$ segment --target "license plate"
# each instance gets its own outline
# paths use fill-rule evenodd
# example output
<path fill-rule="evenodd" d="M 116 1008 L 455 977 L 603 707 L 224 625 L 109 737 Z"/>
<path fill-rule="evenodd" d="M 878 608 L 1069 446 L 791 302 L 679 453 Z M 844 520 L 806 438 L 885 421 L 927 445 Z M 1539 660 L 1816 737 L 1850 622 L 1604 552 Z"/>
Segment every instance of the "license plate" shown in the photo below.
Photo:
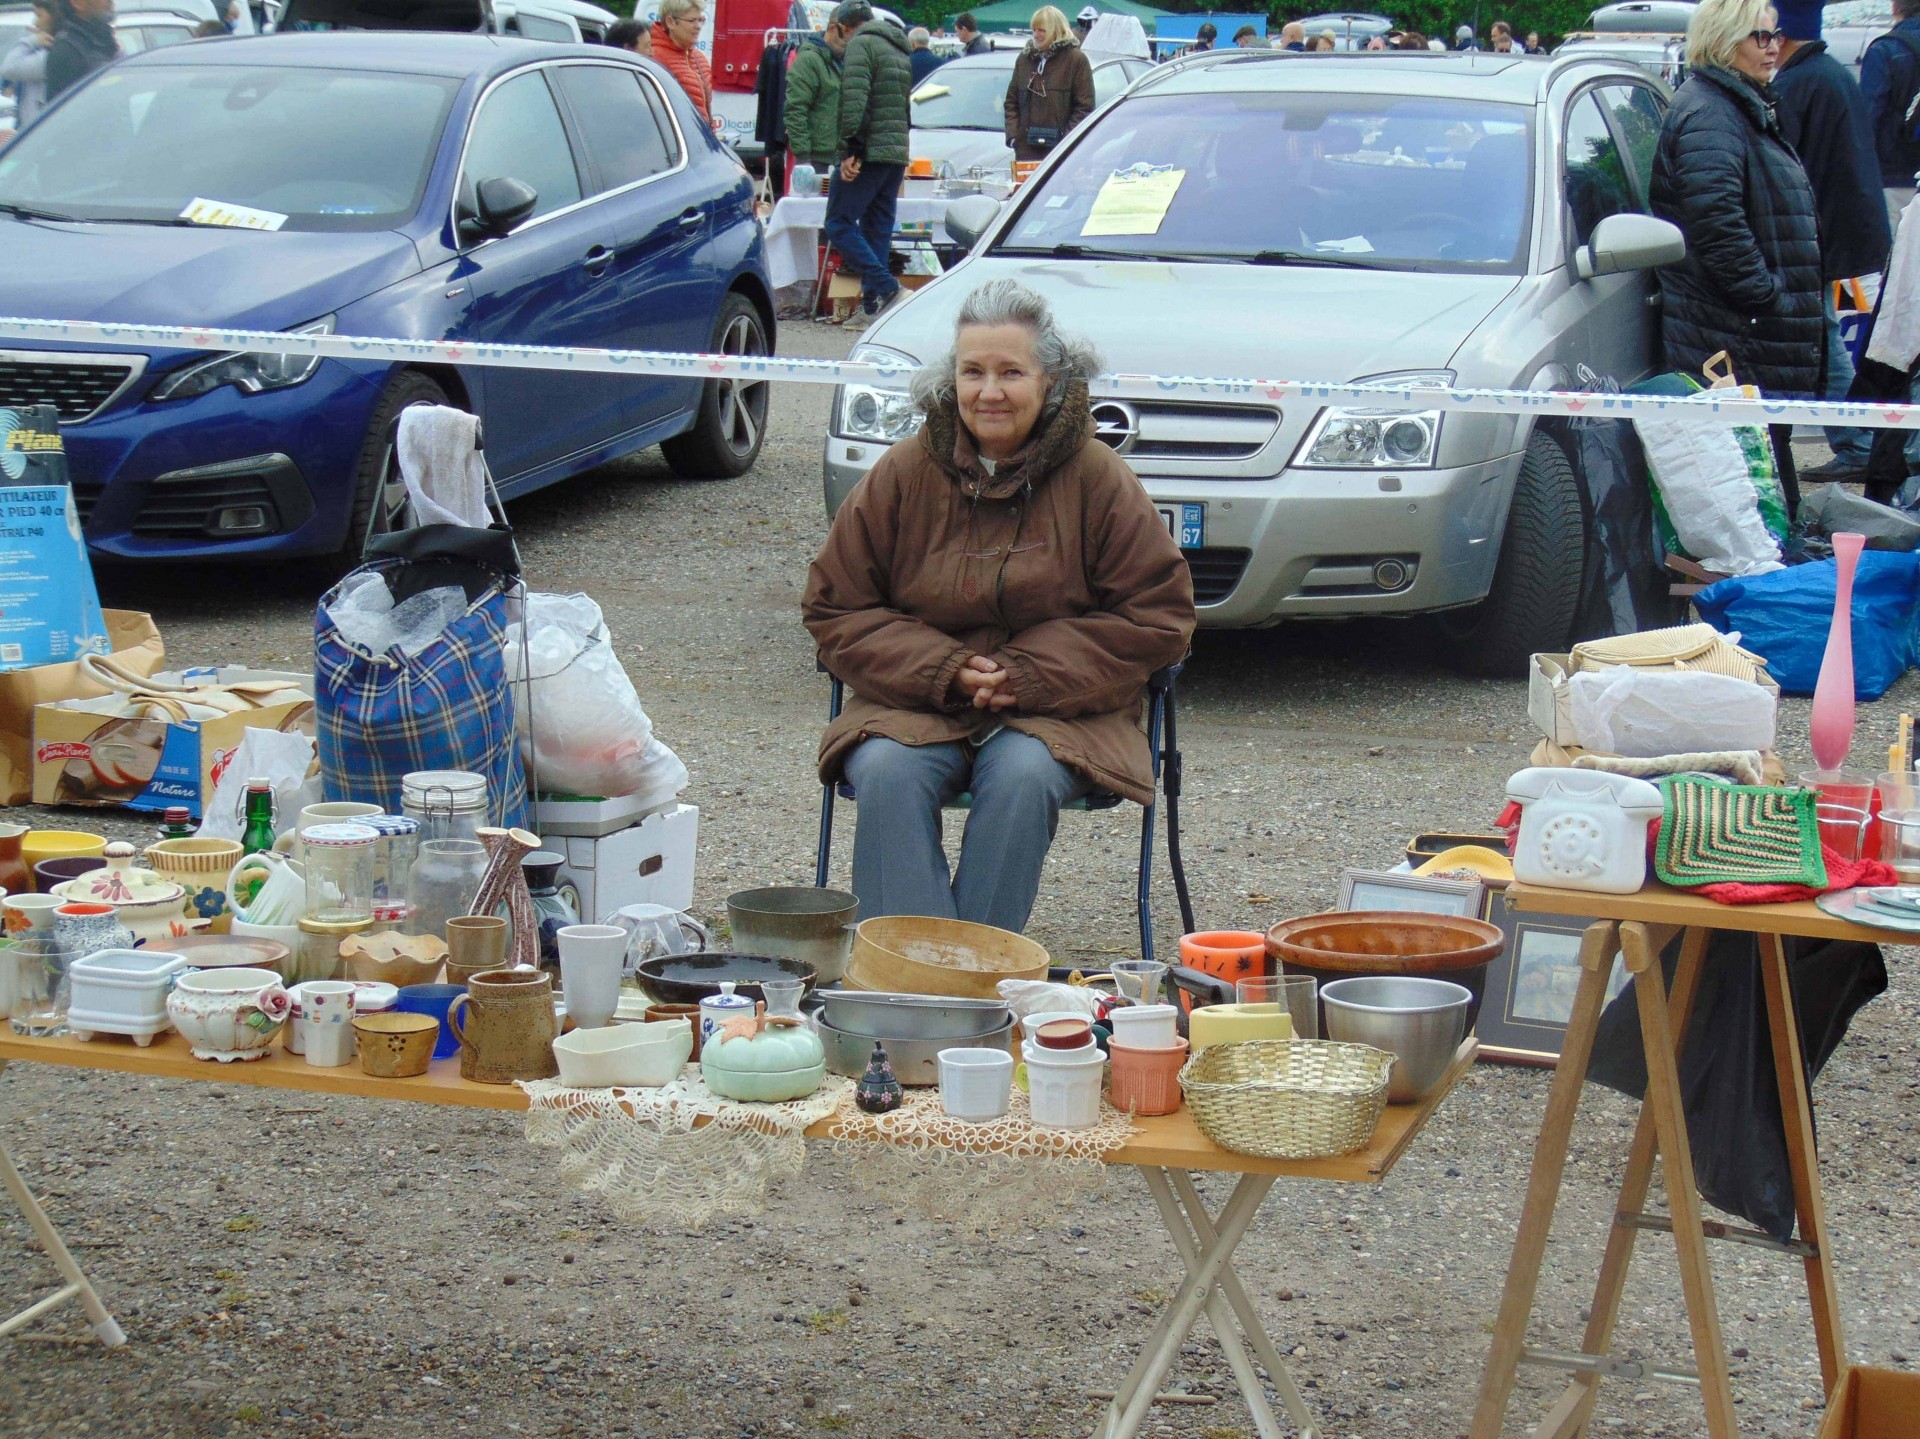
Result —
<path fill-rule="evenodd" d="M 1196 549 L 1205 547 L 1205 516 L 1206 506 L 1204 502 L 1184 502 L 1176 504 L 1160 505 L 1156 507 L 1171 535 L 1182 549 Z"/>

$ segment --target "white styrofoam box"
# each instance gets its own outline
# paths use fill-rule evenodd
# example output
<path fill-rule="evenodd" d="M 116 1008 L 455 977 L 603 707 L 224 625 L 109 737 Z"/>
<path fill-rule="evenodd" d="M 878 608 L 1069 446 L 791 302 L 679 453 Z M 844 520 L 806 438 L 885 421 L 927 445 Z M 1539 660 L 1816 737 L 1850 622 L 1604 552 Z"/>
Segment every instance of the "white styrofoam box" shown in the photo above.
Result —
<path fill-rule="evenodd" d="M 564 875 L 578 888 L 583 922 L 601 922 L 620 907 L 647 902 L 682 911 L 692 906 L 699 810 L 694 806 L 679 803 L 632 826 L 604 836 L 556 836 L 551 847 L 565 853 Z"/>

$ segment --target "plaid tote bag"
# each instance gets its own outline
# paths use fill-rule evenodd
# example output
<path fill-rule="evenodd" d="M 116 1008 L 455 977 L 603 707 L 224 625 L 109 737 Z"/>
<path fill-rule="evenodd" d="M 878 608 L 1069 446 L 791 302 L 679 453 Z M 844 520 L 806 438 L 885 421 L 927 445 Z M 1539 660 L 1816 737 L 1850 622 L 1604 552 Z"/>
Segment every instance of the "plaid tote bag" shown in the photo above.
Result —
<path fill-rule="evenodd" d="M 325 798 L 376 803 L 389 813 L 400 813 L 403 775 L 418 770 L 459 769 L 483 774 L 488 781 L 489 825 L 524 826 L 528 817 L 525 781 L 516 746 L 513 702 L 502 650 L 508 610 L 508 592 L 497 586 L 485 590 L 428 646 L 409 657 L 396 649 L 378 656 L 348 641 L 334 623 L 328 609 L 341 587 L 323 597 L 316 612 L 315 667 L 317 734 Z"/>

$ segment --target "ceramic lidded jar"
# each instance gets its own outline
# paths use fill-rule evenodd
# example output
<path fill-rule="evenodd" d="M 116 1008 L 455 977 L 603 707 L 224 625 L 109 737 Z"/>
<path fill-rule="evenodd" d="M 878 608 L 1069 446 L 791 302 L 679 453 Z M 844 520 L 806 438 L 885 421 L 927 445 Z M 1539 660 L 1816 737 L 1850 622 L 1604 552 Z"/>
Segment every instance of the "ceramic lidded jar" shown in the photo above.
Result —
<path fill-rule="evenodd" d="M 167 1013 L 198 1059 L 224 1062 L 261 1059 L 289 1016 L 291 1000 L 277 973 L 263 969 L 237 967 L 228 969 L 191 971 L 179 976 L 167 1000 Z"/>
<path fill-rule="evenodd" d="M 730 1020 L 738 1018 L 752 1018 L 755 1006 L 752 1001 L 736 993 L 736 983 L 732 981 L 719 981 L 720 993 L 700 1000 L 698 1049 L 709 1042 L 722 1026 Z"/>
<path fill-rule="evenodd" d="M 700 1065 L 709 1090 L 720 1097 L 747 1102 L 775 1102 L 805 1098 L 819 1088 L 825 1077 L 824 1048 L 819 1036 L 802 1022 L 761 1017 L 731 1019 L 702 1046 Z"/>
<path fill-rule="evenodd" d="M 64 887 L 64 897 L 70 900 L 96 904 L 120 905 L 145 902 L 161 898 L 181 888 L 150 870 L 136 867 L 134 863 L 137 851 L 130 843 L 117 841 L 107 845 L 104 852 L 105 865 L 82 875 Z"/>

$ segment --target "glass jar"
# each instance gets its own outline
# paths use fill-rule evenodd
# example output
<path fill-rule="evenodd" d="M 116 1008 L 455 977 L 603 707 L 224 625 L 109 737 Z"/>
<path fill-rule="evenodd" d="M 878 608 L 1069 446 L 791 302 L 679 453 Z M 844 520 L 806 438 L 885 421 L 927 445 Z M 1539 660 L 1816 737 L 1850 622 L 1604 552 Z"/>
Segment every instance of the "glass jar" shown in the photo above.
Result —
<path fill-rule="evenodd" d="M 477 840 L 477 830 L 487 824 L 488 796 L 485 776 L 464 770 L 417 771 L 403 776 L 402 814 L 420 822 L 419 840 L 446 839 Z"/>
<path fill-rule="evenodd" d="M 380 814 L 354 821 L 373 829 L 378 837 L 374 852 L 371 893 L 375 901 L 403 902 L 407 899 L 409 873 L 417 852 L 422 822 L 409 816 Z"/>
<path fill-rule="evenodd" d="M 484 845 L 473 839 L 438 838 L 422 840 L 409 876 L 408 894 L 415 909 L 408 930 L 409 934 L 445 936 L 448 919 L 468 913 L 487 869 L 488 857 Z"/>
<path fill-rule="evenodd" d="M 356 822 L 314 826 L 300 833 L 305 855 L 306 918 L 329 923 L 364 923 L 372 920 L 373 898 L 372 880 L 375 849 L 380 838 L 374 828 Z"/>
<path fill-rule="evenodd" d="M 371 916 L 357 920 L 331 921 L 303 917 L 297 925 L 299 938 L 288 983 L 344 978 L 346 966 L 340 952 L 342 941 L 370 929 Z"/>

